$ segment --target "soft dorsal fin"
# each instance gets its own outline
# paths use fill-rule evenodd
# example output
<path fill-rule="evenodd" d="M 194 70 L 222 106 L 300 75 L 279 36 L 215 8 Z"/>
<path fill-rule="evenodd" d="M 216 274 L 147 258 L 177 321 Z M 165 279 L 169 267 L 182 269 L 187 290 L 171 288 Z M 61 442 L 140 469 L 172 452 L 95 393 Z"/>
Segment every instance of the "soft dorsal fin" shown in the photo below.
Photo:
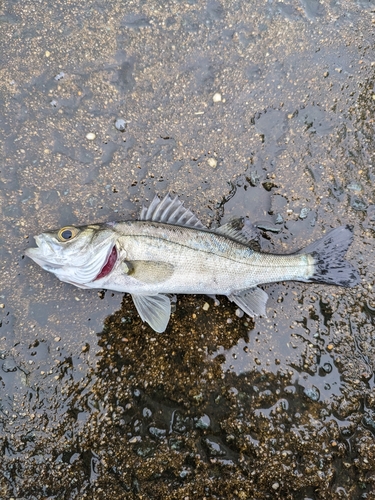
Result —
<path fill-rule="evenodd" d="M 199 229 L 206 229 L 204 225 L 199 220 L 190 210 L 184 207 L 182 202 L 177 197 L 173 198 L 168 194 L 161 200 L 156 194 L 149 207 L 143 206 L 140 215 L 139 220 L 144 221 L 150 221 L 166 223 L 176 225 L 191 227 Z"/>
<path fill-rule="evenodd" d="M 216 234 L 220 234 L 227 237 L 244 244 L 248 245 L 259 239 L 259 232 L 257 228 L 247 219 L 242 217 L 231 220 L 231 221 L 214 230 Z"/>

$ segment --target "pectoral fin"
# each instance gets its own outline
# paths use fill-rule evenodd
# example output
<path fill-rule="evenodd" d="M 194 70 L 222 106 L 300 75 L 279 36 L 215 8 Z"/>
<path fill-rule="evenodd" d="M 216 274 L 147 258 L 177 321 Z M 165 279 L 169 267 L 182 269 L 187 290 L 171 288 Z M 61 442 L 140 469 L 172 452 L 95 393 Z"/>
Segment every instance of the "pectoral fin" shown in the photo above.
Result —
<path fill-rule="evenodd" d="M 175 267 L 171 264 L 163 262 L 146 261 L 140 260 L 134 260 L 132 261 L 124 261 L 122 265 L 123 267 L 123 271 L 128 275 L 144 283 L 151 284 L 160 283 L 165 281 L 172 275 Z"/>
<path fill-rule="evenodd" d="M 162 294 L 158 294 L 153 296 L 139 295 L 132 295 L 133 301 L 142 320 L 147 322 L 156 332 L 160 333 L 164 332 L 168 324 L 171 312 L 170 298 Z"/>
<path fill-rule="evenodd" d="M 268 294 L 258 287 L 254 287 L 241 292 L 228 295 L 229 300 L 234 302 L 247 314 L 252 317 L 257 316 L 266 316 L 266 305 L 268 298 Z"/>

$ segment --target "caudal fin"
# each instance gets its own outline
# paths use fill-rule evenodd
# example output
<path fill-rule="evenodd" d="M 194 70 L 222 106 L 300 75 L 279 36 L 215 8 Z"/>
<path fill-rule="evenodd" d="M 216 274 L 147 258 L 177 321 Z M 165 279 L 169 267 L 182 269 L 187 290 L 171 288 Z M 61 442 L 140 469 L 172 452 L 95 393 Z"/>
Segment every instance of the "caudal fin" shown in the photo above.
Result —
<path fill-rule="evenodd" d="M 308 280 L 312 282 L 320 282 L 348 287 L 356 286 L 360 281 L 359 273 L 355 267 L 344 258 L 349 246 L 353 240 L 352 228 L 349 226 L 342 226 L 329 232 L 322 238 L 300 251 L 299 253 L 308 254 L 312 255 L 315 261 L 315 268 L 313 276 Z"/>

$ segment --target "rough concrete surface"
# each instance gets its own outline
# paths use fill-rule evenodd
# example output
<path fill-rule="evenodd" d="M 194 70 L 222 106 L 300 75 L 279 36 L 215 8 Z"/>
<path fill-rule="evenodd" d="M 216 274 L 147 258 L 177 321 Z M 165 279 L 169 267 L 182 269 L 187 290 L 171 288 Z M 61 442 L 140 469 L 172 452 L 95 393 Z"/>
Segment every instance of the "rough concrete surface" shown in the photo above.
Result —
<path fill-rule="evenodd" d="M 375 498 L 374 283 L 375 180 L 374 161 L 375 61 L 374 44 L 375 4 L 373 0 L 203 1 L 121 1 L 49 2 L 6 0 L 0 6 L 0 259 L 0 498 L 9 499 L 287 499 L 308 500 Z M 356 236 L 347 256 L 359 269 L 362 283 L 352 290 L 316 284 L 282 283 L 262 287 L 270 294 L 266 318 L 248 319 L 223 297 L 179 296 L 168 330 L 159 336 L 140 320 L 128 295 L 82 290 L 60 282 L 23 256 L 24 249 L 33 244 L 33 234 L 65 225 L 135 218 L 143 202 L 168 192 L 177 193 L 208 227 L 215 227 L 235 216 L 246 215 L 267 227 L 260 245 L 265 252 L 288 253 L 303 247 L 333 227 L 350 223 Z"/>

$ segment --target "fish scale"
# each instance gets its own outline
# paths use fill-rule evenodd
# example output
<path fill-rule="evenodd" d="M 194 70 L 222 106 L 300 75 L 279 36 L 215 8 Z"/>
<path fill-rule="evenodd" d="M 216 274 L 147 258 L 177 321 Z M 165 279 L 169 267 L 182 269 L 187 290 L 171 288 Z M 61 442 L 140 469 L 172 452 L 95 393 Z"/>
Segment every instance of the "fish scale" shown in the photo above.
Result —
<path fill-rule="evenodd" d="M 124 260 L 147 260 L 170 263 L 174 266 L 174 273 L 168 280 L 154 284 L 152 293 L 180 293 L 219 294 L 226 295 L 236 290 L 247 289 L 262 283 L 289 280 L 307 280 L 313 272 L 313 266 L 306 255 L 287 256 L 258 253 L 242 244 L 220 235 L 211 232 L 179 227 L 175 228 L 159 223 L 140 223 L 134 222 L 130 224 L 116 224 L 113 229 L 121 235 L 118 240 L 120 254 Z M 120 290 L 129 285 L 128 280 L 132 277 L 116 271 L 102 284 L 109 288 Z M 131 283 L 141 293 L 146 289 L 142 280 Z M 128 236 L 122 236 L 126 231 Z"/>

